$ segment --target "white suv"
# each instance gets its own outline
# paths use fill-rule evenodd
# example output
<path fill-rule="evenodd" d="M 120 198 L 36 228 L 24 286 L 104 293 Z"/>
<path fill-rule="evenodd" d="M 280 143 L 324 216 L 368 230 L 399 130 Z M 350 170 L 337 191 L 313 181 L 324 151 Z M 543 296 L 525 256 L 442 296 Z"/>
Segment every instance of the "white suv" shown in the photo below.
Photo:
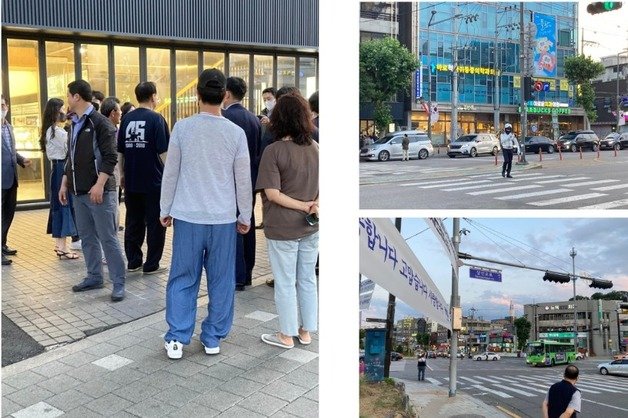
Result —
<path fill-rule="evenodd" d="M 474 360 L 478 361 L 483 360 L 487 360 L 485 361 L 491 360 L 495 361 L 496 360 L 500 360 L 500 356 L 498 354 L 491 352 L 485 352 L 481 354 L 479 354 L 474 356 Z"/>
<path fill-rule="evenodd" d="M 403 157 L 402 148 L 402 139 L 406 133 L 409 138 L 409 158 L 413 158 L 424 159 L 433 153 L 433 146 L 426 133 L 421 131 L 400 131 L 391 133 L 369 145 L 363 147 L 360 151 L 360 159 L 386 161 L 393 159 L 400 159 Z"/>
<path fill-rule="evenodd" d="M 496 155 L 500 149 L 500 144 L 496 135 L 488 133 L 474 133 L 461 136 L 455 141 L 451 142 L 448 148 L 448 155 L 450 158 L 454 158 L 459 155 L 466 155 L 471 157 L 475 157 L 480 154 L 489 154 Z"/>

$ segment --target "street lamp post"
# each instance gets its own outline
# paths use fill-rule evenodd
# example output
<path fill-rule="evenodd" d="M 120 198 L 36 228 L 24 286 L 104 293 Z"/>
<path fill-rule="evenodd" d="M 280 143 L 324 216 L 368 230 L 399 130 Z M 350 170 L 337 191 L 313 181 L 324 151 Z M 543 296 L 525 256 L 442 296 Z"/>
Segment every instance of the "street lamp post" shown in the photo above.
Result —
<path fill-rule="evenodd" d="M 576 293 L 576 281 L 577 279 L 575 271 L 575 256 L 578 254 L 573 246 L 570 252 L 570 255 L 572 259 L 572 269 L 573 291 L 574 317 L 574 346 L 576 353 L 578 350 L 578 345 L 577 340 L 578 336 L 577 323 L 577 316 Z"/>

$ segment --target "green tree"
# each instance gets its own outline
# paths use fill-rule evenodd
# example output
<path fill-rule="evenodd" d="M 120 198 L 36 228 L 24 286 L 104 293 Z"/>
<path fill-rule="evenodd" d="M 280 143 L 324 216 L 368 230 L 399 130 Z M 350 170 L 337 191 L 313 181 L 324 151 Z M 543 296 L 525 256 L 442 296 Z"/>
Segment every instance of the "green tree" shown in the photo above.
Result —
<path fill-rule="evenodd" d="M 416 338 L 417 344 L 423 346 L 424 348 L 428 346 L 429 344 L 430 338 L 430 334 L 426 333 L 417 333 Z"/>
<path fill-rule="evenodd" d="M 411 86 L 413 74 L 419 65 L 417 60 L 408 49 L 401 45 L 397 39 L 388 37 L 387 38 L 367 41 L 360 45 L 360 101 L 373 103 L 374 109 L 374 124 L 380 132 L 384 132 L 392 121 L 389 103 L 392 97 L 399 92 L 408 92 Z"/>
<path fill-rule="evenodd" d="M 522 350 L 528 342 L 530 335 L 531 323 L 527 320 L 525 316 L 521 316 L 523 317 L 517 318 L 514 322 L 516 329 L 518 350 Z"/>
<path fill-rule="evenodd" d="M 576 300 L 589 300 L 590 298 L 585 296 L 577 295 L 576 296 Z M 571 301 L 575 298 L 572 297 L 568 299 L 570 300 L 568 301 Z"/>
<path fill-rule="evenodd" d="M 568 80 L 578 86 L 578 92 L 576 98 L 577 104 L 583 107 L 590 122 L 596 121 L 597 115 L 594 104 L 595 93 L 591 85 L 591 80 L 605 71 L 604 66 L 599 62 L 595 62 L 589 57 L 582 55 L 565 58 L 565 75 Z"/>
<path fill-rule="evenodd" d="M 591 299 L 594 300 L 599 300 L 597 299 L 606 300 L 622 300 L 627 297 L 628 297 L 628 291 L 612 291 L 605 294 L 600 292 L 595 292 L 597 293 L 592 294 Z"/>

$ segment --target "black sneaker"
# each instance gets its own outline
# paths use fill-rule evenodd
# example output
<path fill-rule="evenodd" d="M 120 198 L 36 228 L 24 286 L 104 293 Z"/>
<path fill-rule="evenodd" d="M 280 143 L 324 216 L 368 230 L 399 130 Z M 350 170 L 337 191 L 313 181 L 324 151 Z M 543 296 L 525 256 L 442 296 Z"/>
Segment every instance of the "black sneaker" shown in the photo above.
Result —
<path fill-rule="evenodd" d="M 81 292 L 96 289 L 100 289 L 104 287 L 104 286 L 103 282 L 96 282 L 90 279 L 86 278 L 83 281 L 78 284 L 73 286 L 72 288 L 73 292 Z"/>
<path fill-rule="evenodd" d="M 12 249 L 7 246 L 3 246 L 2 249 L 2 255 L 6 256 L 10 256 L 18 254 L 16 249 Z"/>

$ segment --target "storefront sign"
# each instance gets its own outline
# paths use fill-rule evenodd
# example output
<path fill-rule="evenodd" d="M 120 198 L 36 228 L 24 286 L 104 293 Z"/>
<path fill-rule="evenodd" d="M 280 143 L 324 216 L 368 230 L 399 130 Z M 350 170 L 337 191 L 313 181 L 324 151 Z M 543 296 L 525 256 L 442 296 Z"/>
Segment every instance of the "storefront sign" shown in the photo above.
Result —
<path fill-rule="evenodd" d="M 526 107 L 528 114 L 540 114 L 555 115 L 553 114 L 560 115 L 571 115 L 571 108 L 563 108 L 543 107 L 531 106 L 527 105 Z M 519 106 L 518 110 L 520 113 L 521 109 Z"/>
<path fill-rule="evenodd" d="M 389 219 L 359 218 L 359 227 L 360 273 L 372 280 L 417 311 L 422 313 L 447 329 L 451 329 L 451 315 L 449 306 L 436 286 L 414 253 Z"/>
<path fill-rule="evenodd" d="M 422 66 L 421 69 L 415 71 L 415 100 L 419 99 L 422 95 L 421 93 L 422 91 Z"/>
<path fill-rule="evenodd" d="M 496 73 L 494 68 L 490 68 L 469 66 L 458 66 L 457 69 L 458 73 L 467 74 L 490 75 L 495 75 Z M 453 64 L 437 64 L 435 68 L 436 70 L 442 72 L 453 72 Z"/>
<path fill-rule="evenodd" d="M 564 108 L 566 108 L 570 106 L 566 103 L 559 102 L 541 101 L 530 101 L 526 102 L 528 106 L 539 107 Z"/>

